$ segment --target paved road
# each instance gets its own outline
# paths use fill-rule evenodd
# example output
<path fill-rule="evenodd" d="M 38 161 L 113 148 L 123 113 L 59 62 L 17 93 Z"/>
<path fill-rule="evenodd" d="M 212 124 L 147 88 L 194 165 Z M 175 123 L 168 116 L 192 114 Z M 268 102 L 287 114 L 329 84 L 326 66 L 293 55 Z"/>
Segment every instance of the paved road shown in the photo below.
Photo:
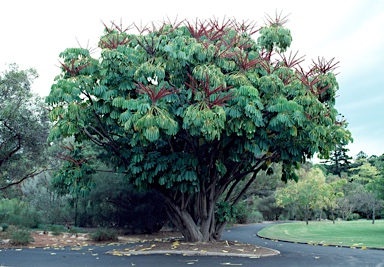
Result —
<path fill-rule="evenodd" d="M 80 250 L 72 250 L 70 247 L 63 250 L 47 249 L 41 249 L 5 250 L 0 251 L 0 266 L 25 267 L 62 267 L 66 266 L 77 267 L 84 267 L 88 266 L 97 267 L 104 267 L 109 266 L 118 267 L 123 266 L 148 267 L 152 266 L 161 267 L 197 266 L 201 267 L 226 266 L 256 266 L 260 267 L 267 266 L 277 267 L 282 266 L 286 267 L 303 266 L 360 266 L 358 267 L 367 266 L 371 267 L 376 266 L 384 266 L 384 251 L 374 250 L 362 250 L 346 248 L 324 247 L 288 243 L 284 242 L 275 242 L 259 238 L 255 235 L 259 230 L 266 226 L 266 224 L 256 224 L 254 225 L 244 226 L 231 229 L 223 234 L 223 239 L 237 240 L 242 242 L 251 243 L 279 250 L 281 254 L 277 256 L 256 259 L 224 257 L 198 257 L 194 256 L 188 257 L 177 255 L 172 256 L 156 255 L 121 257 L 103 254 L 113 249 L 123 249 L 127 246 L 84 247 Z"/>

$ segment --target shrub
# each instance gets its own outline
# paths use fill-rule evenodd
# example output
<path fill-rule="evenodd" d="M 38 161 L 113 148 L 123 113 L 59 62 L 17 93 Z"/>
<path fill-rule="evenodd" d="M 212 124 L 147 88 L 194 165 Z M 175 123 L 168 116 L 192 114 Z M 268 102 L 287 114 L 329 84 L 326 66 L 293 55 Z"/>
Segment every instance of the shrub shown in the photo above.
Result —
<path fill-rule="evenodd" d="M 118 237 L 116 232 L 110 229 L 98 229 L 90 235 L 90 238 L 94 241 L 100 242 L 109 241 L 118 241 Z"/>
<path fill-rule="evenodd" d="M 14 245 L 26 245 L 34 241 L 34 239 L 29 231 L 24 229 L 17 229 L 13 231 L 12 232 L 10 235 L 10 243 Z"/>
<path fill-rule="evenodd" d="M 64 226 L 60 225 L 52 225 L 48 227 L 49 231 L 51 231 L 52 235 L 57 235 L 55 236 L 62 234 L 60 233 L 64 232 Z"/>
<path fill-rule="evenodd" d="M 6 223 L 2 223 L 0 226 L 2 230 L 2 231 L 6 231 L 8 229 L 9 225 Z"/>
<path fill-rule="evenodd" d="M 259 223 L 263 221 L 263 216 L 260 211 L 255 210 L 251 212 L 247 219 L 247 222 L 245 223 Z"/>
<path fill-rule="evenodd" d="M 236 214 L 235 219 L 230 222 L 242 224 L 254 223 L 263 221 L 263 215 L 259 211 L 255 209 L 256 205 L 254 204 L 248 205 L 247 201 L 242 201 L 237 204 L 236 209 Z"/>
<path fill-rule="evenodd" d="M 23 201 L 16 199 L 0 199 L 0 221 L 3 221 L 5 223 L 24 227 L 29 228 L 36 228 L 40 220 L 40 216 L 38 212 L 27 203 Z"/>
<path fill-rule="evenodd" d="M 247 223 L 248 211 L 247 207 L 245 202 L 241 202 L 236 205 L 235 213 L 235 217 L 233 219 L 229 220 L 234 223 L 244 224 Z"/>
<path fill-rule="evenodd" d="M 349 214 L 347 218 L 347 221 L 356 220 L 360 219 L 360 215 L 357 213 L 351 213 L 353 214 Z"/>
<path fill-rule="evenodd" d="M 68 229 L 68 232 L 72 234 L 76 234 L 76 235 L 80 232 L 80 228 L 76 227 L 70 227 L 72 228 Z"/>

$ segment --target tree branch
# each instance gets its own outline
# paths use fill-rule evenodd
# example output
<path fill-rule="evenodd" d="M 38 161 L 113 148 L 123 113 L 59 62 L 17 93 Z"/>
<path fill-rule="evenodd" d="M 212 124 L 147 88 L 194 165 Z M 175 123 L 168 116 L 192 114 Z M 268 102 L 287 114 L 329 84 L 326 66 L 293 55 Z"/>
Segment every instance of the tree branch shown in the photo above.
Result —
<path fill-rule="evenodd" d="M 17 181 L 16 182 L 12 182 L 4 186 L 0 187 L 0 191 L 4 190 L 10 187 L 21 183 L 25 180 L 29 178 L 33 177 L 39 174 L 52 169 L 45 169 L 38 171 L 34 171 L 26 175 Z"/>
<path fill-rule="evenodd" d="M 1 166 L 8 160 L 16 153 L 21 149 L 21 141 L 22 137 L 21 137 L 20 133 L 19 133 L 7 124 L 7 120 L 5 123 L 4 121 L 4 126 L 10 130 L 10 131 L 14 133 L 13 139 L 14 138 L 18 139 L 17 140 L 17 145 L 14 149 L 7 153 L 7 154 L 4 158 L 0 159 L 0 166 Z"/>

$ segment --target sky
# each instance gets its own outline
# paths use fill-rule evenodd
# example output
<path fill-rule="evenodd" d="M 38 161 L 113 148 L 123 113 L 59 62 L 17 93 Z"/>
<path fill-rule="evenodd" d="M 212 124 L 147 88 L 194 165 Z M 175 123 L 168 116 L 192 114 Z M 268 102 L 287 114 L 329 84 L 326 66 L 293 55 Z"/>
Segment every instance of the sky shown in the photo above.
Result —
<path fill-rule="evenodd" d="M 93 0 L 68 0 L 64 1 L 26 0 L 14 0 L 2 3 L 0 14 L 1 36 L 0 51 L 0 71 L 6 70 L 6 64 L 17 63 L 21 69 L 36 68 L 40 77 L 33 83 L 33 91 L 43 96 L 47 96 L 56 75 L 60 74 L 58 54 L 69 47 L 97 48 L 98 39 L 103 33 L 103 22 L 109 25 L 112 20 L 127 26 L 133 22 L 137 24 L 155 21 L 182 19 L 234 18 L 239 21 L 246 20 L 255 22 L 260 26 L 264 26 L 266 15 L 275 16 L 276 12 L 288 15 L 289 21 L 285 26 L 290 29 L 293 39 L 291 50 L 305 56 L 304 67 L 311 65 L 311 60 L 323 57 L 328 60 L 333 59 L 340 62 L 336 70 L 338 83 L 340 88 L 337 93 L 336 108 L 348 122 L 348 127 L 355 141 L 349 145 L 349 156 L 354 157 L 361 151 L 369 155 L 383 155 L 384 149 L 384 0 L 324 0 L 320 1 L 282 0 L 261 1 L 257 0 L 210 0 L 177 1 L 171 0 L 148 0 L 144 1 L 114 0 L 105 1 Z"/>

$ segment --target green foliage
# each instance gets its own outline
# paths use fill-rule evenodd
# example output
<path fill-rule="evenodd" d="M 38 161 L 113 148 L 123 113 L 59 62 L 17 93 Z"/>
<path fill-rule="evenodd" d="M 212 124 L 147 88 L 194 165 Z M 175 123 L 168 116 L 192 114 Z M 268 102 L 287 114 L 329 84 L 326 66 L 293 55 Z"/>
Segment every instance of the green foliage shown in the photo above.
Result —
<path fill-rule="evenodd" d="M 85 195 L 92 186 L 93 161 L 97 158 L 116 171 L 124 174 L 131 184 L 140 189 L 155 188 L 163 194 L 168 205 L 179 207 L 168 210 L 174 212 L 173 217 L 181 215 L 175 210 L 184 210 L 193 215 L 191 221 L 205 227 L 212 224 L 200 220 L 213 220 L 216 205 L 224 191 L 232 195 L 236 190 L 226 190 L 239 184 L 250 173 L 253 181 L 260 170 L 267 170 L 272 162 L 283 162 L 282 180 L 297 179 L 294 169 L 318 152 L 326 158 L 337 143 L 347 143 L 351 138 L 344 122 L 338 123 L 334 100 L 338 85 L 329 62 L 319 61 L 308 71 L 298 71 L 299 60 L 283 55 L 281 59 L 272 57 L 272 51 L 285 52 L 292 40 L 289 30 L 278 21 L 262 28 L 258 40 L 253 39 L 254 27 L 234 20 L 223 21 L 223 25 L 216 20 L 192 23 L 187 21 L 183 24 L 164 24 L 159 28 L 147 29 L 138 34 L 130 34 L 117 25 L 107 26 L 99 44 L 102 50 L 99 59 L 92 58 L 88 50 L 70 47 L 60 54 L 62 65 L 62 72 L 56 79 L 46 100 L 51 109 L 49 116 L 53 124 L 49 138 L 54 141 L 73 136 L 76 143 L 66 155 L 66 161 L 56 178 L 62 185 L 75 192 Z M 220 204 L 219 208 L 225 213 L 216 217 L 221 223 L 232 217 L 231 209 Z M 88 139 L 98 146 L 92 158 L 87 157 L 85 144 Z M 228 203 L 232 206 L 238 198 L 227 195 Z M 184 230 L 181 219 L 175 219 L 174 223 Z M 246 190 L 252 182 L 243 184 Z M 204 216 L 198 212 L 210 214 Z"/>
<path fill-rule="evenodd" d="M 72 227 L 69 229 L 68 230 L 69 233 L 77 235 L 77 234 L 81 232 L 81 229 L 77 227 Z"/>
<path fill-rule="evenodd" d="M 34 240 L 34 239 L 29 231 L 25 229 L 14 229 L 10 234 L 10 243 L 13 245 L 18 245 L 16 246 L 23 245 L 28 245 L 28 244 L 33 242 Z"/>
<path fill-rule="evenodd" d="M 274 192 L 271 192 L 271 195 L 259 198 L 256 203 L 257 203 L 256 210 L 258 210 L 262 215 L 264 219 L 264 220 L 271 221 L 277 220 L 283 211 L 283 208 L 280 207 L 276 205 L 276 201 L 275 197 Z"/>
<path fill-rule="evenodd" d="M 281 207 L 291 205 L 299 211 L 304 213 L 304 217 L 307 223 L 310 215 L 310 212 L 317 209 L 321 210 L 327 206 L 324 196 L 328 193 L 329 189 L 326 184 L 324 175 L 320 169 L 314 168 L 307 172 L 303 169 L 300 170 L 300 174 L 301 178 L 298 182 L 293 181 L 289 181 L 286 187 L 282 188 L 278 188 L 275 193 L 276 200 L 276 204 Z"/>
<path fill-rule="evenodd" d="M 61 194 L 57 192 L 52 184 L 52 177 L 47 173 L 43 173 L 35 177 L 29 179 L 22 184 L 21 189 L 23 196 L 23 201 L 27 202 L 33 211 L 40 215 L 40 223 L 45 224 L 61 224 L 65 222 L 69 222 L 74 221 L 74 211 L 70 204 L 71 204 L 72 196 L 68 194 Z"/>
<path fill-rule="evenodd" d="M 236 206 L 236 211 L 235 218 L 232 219 L 231 222 L 242 224 L 257 223 L 262 222 L 263 220 L 263 216 L 261 212 L 257 210 L 256 211 L 257 204 L 253 202 L 253 205 L 248 205 L 247 200 L 239 202 Z"/>
<path fill-rule="evenodd" d="M 118 239 L 117 232 L 113 230 L 109 229 L 99 229 L 92 233 L 91 232 L 90 238 L 94 241 L 100 242 L 109 241 L 118 241 Z"/>
<path fill-rule="evenodd" d="M 274 25 L 270 25 L 272 26 L 262 28 L 260 32 L 261 34 L 259 38 L 258 37 L 258 42 L 261 47 L 266 47 L 264 48 L 268 51 L 272 51 L 275 47 L 277 52 L 285 52 L 290 45 L 292 40 L 292 38 L 289 30 L 285 28 L 281 25 L 276 24 Z"/>
<path fill-rule="evenodd" d="M 55 236 L 59 235 L 65 231 L 65 227 L 62 225 L 51 225 L 46 227 L 47 231 L 49 231 Z"/>
<path fill-rule="evenodd" d="M 0 73 L 0 190 L 3 190 L 28 178 L 38 173 L 43 169 L 47 167 L 45 150 L 47 147 L 47 140 L 49 128 L 48 122 L 49 122 L 47 111 L 42 108 L 43 104 L 41 99 L 37 96 L 33 95 L 31 91 L 31 86 L 34 80 L 38 76 L 35 69 L 20 70 L 16 64 L 11 64 L 5 72 Z"/>
<path fill-rule="evenodd" d="M 89 194 L 90 190 L 95 187 L 95 183 L 91 175 L 96 171 L 93 170 L 93 166 L 88 163 L 88 160 L 91 156 L 88 155 L 89 152 L 81 145 L 77 145 L 69 144 L 62 147 L 66 150 L 59 153 L 59 157 L 64 160 L 63 166 L 59 171 L 55 173 L 53 184 L 56 190 L 63 195 L 69 194 L 73 196 L 81 196 L 83 197 Z"/>
<path fill-rule="evenodd" d="M 347 221 L 358 220 L 360 219 L 360 215 L 357 213 L 351 213 L 353 214 L 349 214 L 347 218 Z"/>
<path fill-rule="evenodd" d="M 6 231 L 8 229 L 9 225 L 10 224 L 5 223 L 1 223 L 0 228 L 1 226 L 2 231 Z"/>
<path fill-rule="evenodd" d="M 325 165 L 322 166 L 325 166 L 329 171 L 329 172 L 340 177 L 343 172 L 345 173 L 349 171 L 352 157 L 348 156 L 347 153 L 350 150 L 346 148 L 346 144 L 337 144 L 334 151 L 331 151 L 329 160 L 324 161 Z"/>
<path fill-rule="evenodd" d="M 0 221 L 4 223 L 25 227 L 30 228 L 36 228 L 41 220 L 40 214 L 33 208 L 27 203 L 14 198 L 10 200 L 8 199 L 0 199 Z"/>
<path fill-rule="evenodd" d="M 239 209 L 235 206 L 229 205 L 231 204 L 225 201 L 222 201 L 217 204 L 216 215 L 217 219 L 219 222 L 230 221 L 235 218 L 236 218 L 238 210 Z"/>

